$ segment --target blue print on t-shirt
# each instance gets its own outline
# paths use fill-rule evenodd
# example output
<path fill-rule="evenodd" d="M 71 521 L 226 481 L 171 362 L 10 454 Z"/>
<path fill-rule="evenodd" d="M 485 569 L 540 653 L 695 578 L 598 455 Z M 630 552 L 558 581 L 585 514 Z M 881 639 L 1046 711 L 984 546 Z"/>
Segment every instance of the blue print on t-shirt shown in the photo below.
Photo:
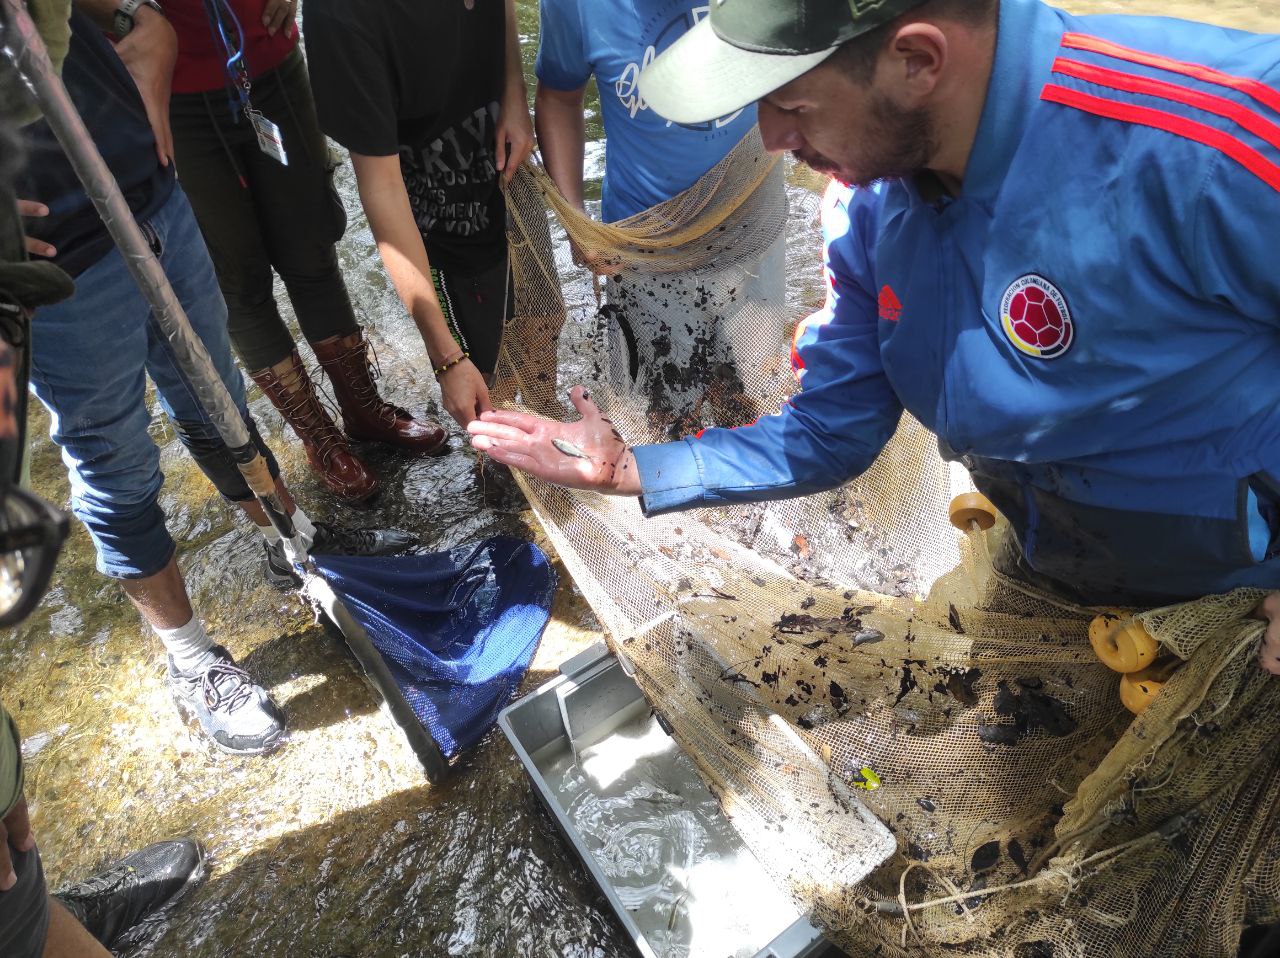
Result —
<path fill-rule="evenodd" d="M 541 37 L 536 69 L 539 82 L 557 91 L 578 89 L 594 74 L 597 81 L 606 136 L 606 171 L 602 194 L 602 217 L 608 223 L 626 218 L 681 193 L 717 164 L 755 123 L 755 106 L 706 123 L 690 125 L 673 124 L 655 113 L 638 93 L 639 72 L 706 15 L 710 7 L 690 0 L 541 0 Z"/>

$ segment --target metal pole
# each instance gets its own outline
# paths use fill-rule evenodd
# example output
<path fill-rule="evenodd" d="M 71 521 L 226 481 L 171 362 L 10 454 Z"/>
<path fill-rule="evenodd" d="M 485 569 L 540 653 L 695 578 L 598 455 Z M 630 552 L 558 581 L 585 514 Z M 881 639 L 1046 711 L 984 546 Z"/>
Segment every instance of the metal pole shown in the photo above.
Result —
<path fill-rule="evenodd" d="M 8 17 L 5 48 L 30 87 L 50 127 L 57 138 L 151 308 L 174 353 L 177 362 L 191 382 L 199 402 L 206 411 L 268 517 L 293 548 L 296 558 L 305 559 L 306 554 L 276 490 L 266 462 L 253 444 L 244 421 L 214 367 L 202 341 L 196 335 L 161 266 L 136 221 L 118 185 L 53 68 L 44 44 L 22 0 L 0 0 Z"/>

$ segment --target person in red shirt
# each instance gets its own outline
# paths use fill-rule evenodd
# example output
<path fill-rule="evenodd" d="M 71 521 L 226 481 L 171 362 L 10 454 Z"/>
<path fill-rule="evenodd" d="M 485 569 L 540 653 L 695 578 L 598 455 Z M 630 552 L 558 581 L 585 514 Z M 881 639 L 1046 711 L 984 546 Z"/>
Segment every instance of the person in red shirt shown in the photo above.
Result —
<path fill-rule="evenodd" d="M 378 481 L 366 464 L 353 453 L 348 440 L 379 441 L 417 454 L 435 451 L 445 440 L 444 429 L 383 400 L 374 382 L 367 344 L 339 270 L 334 245 L 346 229 L 346 212 L 333 184 L 329 147 L 318 125 L 295 22 L 296 0 L 164 0 L 163 11 L 178 35 L 179 51 L 173 75 L 170 117 L 176 166 L 210 252 L 228 308 L 230 337 L 241 362 L 304 443 L 308 460 L 328 489 L 348 499 L 363 500 L 375 493 Z M 330 380 L 346 429 L 340 432 L 318 397 L 273 296 L 273 268 L 282 278 L 300 328 Z"/>

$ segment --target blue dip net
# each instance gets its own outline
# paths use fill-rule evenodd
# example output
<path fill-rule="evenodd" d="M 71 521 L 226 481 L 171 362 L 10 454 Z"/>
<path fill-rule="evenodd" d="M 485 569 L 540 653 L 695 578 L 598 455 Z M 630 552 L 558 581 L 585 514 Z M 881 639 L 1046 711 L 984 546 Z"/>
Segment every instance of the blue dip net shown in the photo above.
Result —
<path fill-rule="evenodd" d="M 399 692 L 437 744 L 446 761 L 477 742 L 494 722 L 527 670 L 549 616 L 557 579 L 546 554 L 533 544 L 513 537 L 498 536 L 428 555 L 369 558 L 315 556 L 315 564 L 385 662 L 397 689 L 380 688 L 385 697 Z"/>

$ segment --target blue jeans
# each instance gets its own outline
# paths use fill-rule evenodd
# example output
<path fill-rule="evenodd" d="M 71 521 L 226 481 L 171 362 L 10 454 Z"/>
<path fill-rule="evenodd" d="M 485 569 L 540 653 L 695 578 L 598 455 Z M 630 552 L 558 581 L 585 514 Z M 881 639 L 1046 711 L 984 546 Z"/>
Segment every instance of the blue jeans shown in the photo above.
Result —
<path fill-rule="evenodd" d="M 146 404 L 146 376 L 154 382 L 161 405 L 198 464 L 227 500 L 245 501 L 253 497 L 194 392 L 119 251 L 114 249 L 76 278 L 76 292 L 70 299 L 38 311 L 32 325 L 31 389 L 51 413 L 51 438 L 60 447 L 70 475 L 73 511 L 89 531 L 96 547 L 98 570 L 115 578 L 142 578 L 161 572 L 176 552 L 157 499 L 162 483 L 159 450 L 147 432 L 152 418 Z M 275 476 L 279 469 L 261 441 L 247 412 L 243 379 L 233 363 L 227 330 L 227 312 L 207 250 L 185 195 L 176 187 L 171 199 L 142 227 L 192 324 Z"/>

